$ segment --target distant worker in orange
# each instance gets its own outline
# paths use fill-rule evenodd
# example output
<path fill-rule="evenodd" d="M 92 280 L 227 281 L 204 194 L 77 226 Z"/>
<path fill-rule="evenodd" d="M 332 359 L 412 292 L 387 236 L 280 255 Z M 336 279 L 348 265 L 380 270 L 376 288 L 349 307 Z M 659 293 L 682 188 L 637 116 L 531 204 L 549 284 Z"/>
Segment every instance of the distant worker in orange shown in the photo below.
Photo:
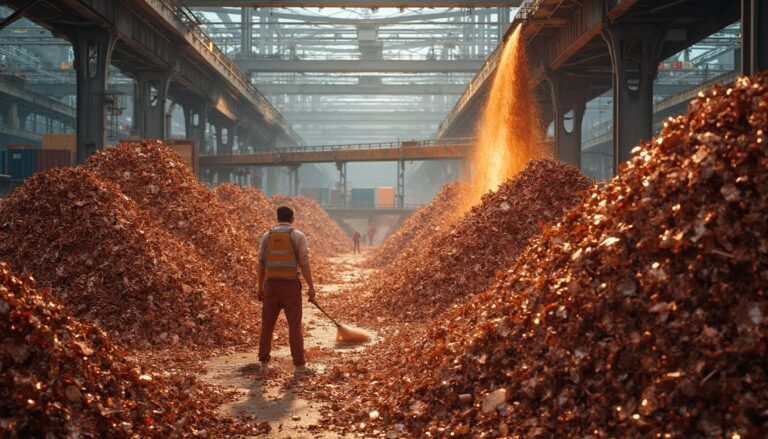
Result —
<path fill-rule="evenodd" d="M 373 223 L 369 223 L 367 231 L 367 233 L 369 244 L 371 247 L 373 245 L 373 241 L 376 231 L 375 227 L 374 227 Z"/>
<path fill-rule="evenodd" d="M 271 344 L 275 325 L 281 310 L 285 313 L 289 328 L 289 343 L 296 374 L 312 373 L 312 370 L 306 367 L 302 334 L 302 301 L 301 297 L 302 285 L 299 278 L 299 268 L 308 286 L 308 297 L 310 301 L 314 300 L 316 293 L 311 274 L 307 236 L 293 227 L 294 211 L 288 207 L 282 206 L 277 209 L 277 225 L 263 235 L 260 242 L 259 259 L 259 300 L 263 302 L 261 333 L 259 343 L 259 359 L 261 363 L 262 371 L 266 371 L 270 360 Z"/>
<path fill-rule="evenodd" d="M 353 253 L 360 253 L 360 242 L 362 237 L 358 230 L 356 229 L 355 228 L 353 235 L 354 246 Z"/>

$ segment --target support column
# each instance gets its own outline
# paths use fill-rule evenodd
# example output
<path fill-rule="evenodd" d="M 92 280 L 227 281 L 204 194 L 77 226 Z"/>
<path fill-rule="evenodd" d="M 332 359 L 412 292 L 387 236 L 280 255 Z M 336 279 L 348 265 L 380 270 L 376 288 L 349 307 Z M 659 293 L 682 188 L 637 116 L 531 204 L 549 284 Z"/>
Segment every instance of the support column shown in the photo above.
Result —
<path fill-rule="evenodd" d="M 339 184 L 341 192 L 342 198 L 342 207 L 347 207 L 347 162 L 337 162 L 336 165 L 337 169 L 339 172 Z"/>
<path fill-rule="evenodd" d="M 18 128 L 23 130 L 27 130 L 27 121 L 31 115 L 36 120 L 36 116 L 32 114 L 32 113 L 29 109 L 21 108 L 17 110 L 17 118 L 18 116 L 17 124 Z M 36 133 L 36 128 L 33 126 L 31 130 Z M 34 120 L 33 123 L 34 125 Z"/>
<path fill-rule="evenodd" d="M 11 102 L 2 108 L 0 111 L 2 111 L 2 121 L 3 125 L 14 128 L 19 128 L 19 115 L 18 106 L 16 102 Z"/>
<path fill-rule="evenodd" d="M 742 74 L 747 75 L 753 75 L 759 72 L 768 70 L 768 1 L 762 0 L 741 0 L 742 20 Z"/>
<path fill-rule="evenodd" d="M 196 140 L 198 151 L 206 151 L 206 131 L 209 103 L 203 100 L 182 103 L 182 107 L 184 112 L 185 122 L 185 135 L 187 139 Z"/>
<path fill-rule="evenodd" d="M 262 167 L 249 167 L 249 185 L 257 188 L 262 189 Z"/>
<path fill-rule="evenodd" d="M 217 145 L 216 154 L 225 155 L 231 155 L 233 151 L 233 147 L 236 131 L 236 126 L 234 122 L 228 121 L 223 121 L 215 124 L 216 132 L 216 139 Z"/>
<path fill-rule="evenodd" d="M 172 117 L 178 102 L 172 101 L 165 112 L 165 132 L 164 139 L 171 139 L 172 135 Z"/>
<path fill-rule="evenodd" d="M 249 152 L 253 149 L 251 143 L 252 136 L 251 132 L 244 128 L 238 129 L 238 136 L 239 152 Z"/>
<path fill-rule="evenodd" d="M 581 152 L 582 122 L 589 90 L 589 79 L 558 72 L 553 72 L 548 75 L 552 95 L 551 99 L 553 112 L 555 147 L 555 157 L 559 160 L 580 167 L 581 163 Z M 566 126 L 566 114 L 572 110 L 572 127 L 569 131 Z"/>
<path fill-rule="evenodd" d="M 612 63 L 613 105 L 613 172 L 618 174 L 619 166 L 630 158 L 631 150 L 639 144 L 641 140 L 648 140 L 652 137 L 653 89 L 653 82 L 657 76 L 663 43 L 666 33 L 666 27 L 649 25 L 624 25 L 615 23 L 603 26 L 602 35 L 608 45 Z"/>
<path fill-rule="evenodd" d="M 300 165 L 290 167 L 292 180 L 291 187 L 292 196 L 295 197 L 300 194 L 300 176 L 299 171 Z"/>
<path fill-rule="evenodd" d="M 405 191 L 405 160 L 399 160 L 398 163 L 397 189 L 397 207 L 402 208 L 404 207 Z"/>
<path fill-rule="evenodd" d="M 171 76 L 169 72 L 163 71 L 150 71 L 146 72 L 138 72 L 135 79 L 136 83 L 134 98 L 134 113 L 137 119 L 133 122 L 137 125 L 137 133 L 140 138 L 164 139 L 166 135 L 166 108 L 165 103 Z"/>
<path fill-rule="evenodd" d="M 539 129 L 543 136 L 547 137 L 549 125 L 552 121 L 553 123 L 554 112 L 551 95 L 551 87 L 544 83 L 543 83 L 534 90 L 534 98 L 536 99 L 539 112 L 538 123 L 539 121 Z"/>
<path fill-rule="evenodd" d="M 266 186 L 265 195 L 269 196 L 273 195 L 277 192 L 278 186 L 278 167 L 267 167 L 266 170 Z"/>
<path fill-rule="evenodd" d="M 252 10 L 250 7 L 243 7 L 241 10 L 241 56 L 248 57 L 252 57 L 253 28 L 252 17 L 253 19 Z"/>
<path fill-rule="evenodd" d="M 103 149 L 106 143 L 106 119 L 105 96 L 111 56 L 117 39 L 115 35 L 103 29 L 95 28 L 72 28 L 65 31 L 72 43 L 74 54 L 74 67 L 76 72 L 77 92 L 77 120 L 76 124 L 77 154 L 77 164 L 83 163 L 87 158 L 98 150 Z"/>
<path fill-rule="evenodd" d="M 216 154 L 223 155 L 231 155 L 233 152 L 233 146 L 235 138 L 236 126 L 234 122 L 228 120 L 224 120 L 215 125 L 216 129 L 216 135 L 217 147 Z M 219 183 L 229 182 L 231 178 L 232 168 L 221 168 L 216 171 L 218 184 Z"/>

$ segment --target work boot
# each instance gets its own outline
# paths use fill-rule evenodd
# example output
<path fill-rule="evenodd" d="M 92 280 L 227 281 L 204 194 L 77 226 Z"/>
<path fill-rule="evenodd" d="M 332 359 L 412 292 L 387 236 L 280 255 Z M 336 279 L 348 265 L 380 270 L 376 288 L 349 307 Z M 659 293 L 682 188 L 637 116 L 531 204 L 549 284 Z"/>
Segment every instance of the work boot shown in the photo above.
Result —
<path fill-rule="evenodd" d="M 260 363 L 260 370 L 263 374 L 264 373 L 268 372 L 269 368 L 269 364 L 268 361 L 263 361 L 261 362 Z"/>
<path fill-rule="evenodd" d="M 294 372 L 295 375 L 306 376 L 315 374 L 315 370 L 305 365 L 300 365 L 302 366 L 296 366 Z"/>

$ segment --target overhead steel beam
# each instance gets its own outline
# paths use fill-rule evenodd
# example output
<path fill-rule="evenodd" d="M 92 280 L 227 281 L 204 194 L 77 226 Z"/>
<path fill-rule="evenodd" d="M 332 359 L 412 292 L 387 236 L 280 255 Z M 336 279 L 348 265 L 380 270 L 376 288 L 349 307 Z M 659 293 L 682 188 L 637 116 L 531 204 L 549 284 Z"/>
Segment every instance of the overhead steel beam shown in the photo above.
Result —
<path fill-rule="evenodd" d="M 6 138 L 3 140 L 13 139 L 12 142 L 41 142 L 41 134 L 28 131 L 2 124 L 0 124 L 0 138 Z"/>
<path fill-rule="evenodd" d="M 2 96 L 2 101 L 16 101 L 20 104 L 29 107 L 33 109 L 33 113 L 49 115 L 58 120 L 69 122 L 73 122 L 77 119 L 75 109 L 70 106 L 49 97 L 28 91 L 4 80 L 0 80 L 0 96 Z"/>
<path fill-rule="evenodd" d="M 457 84 L 434 84 L 424 85 L 408 84 L 378 85 L 370 86 L 358 84 L 348 85 L 297 84 L 274 85 L 266 84 L 260 84 L 256 86 L 266 95 L 292 94 L 307 95 L 406 95 L 410 96 L 421 95 L 460 95 L 464 92 L 465 86 Z"/>
<path fill-rule="evenodd" d="M 410 0 L 317 0 L 313 1 L 303 0 L 185 0 L 184 4 L 189 7 L 248 7 L 271 8 L 339 8 L 343 7 L 350 8 L 383 8 L 387 7 L 398 8 L 412 7 L 417 8 L 474 8 L 519 7 L 523 0 Z"/>
<path fill-rule="evenodd" d="M 58 34 L 68 34 L 70 40 L 80 32 L 99 28 L 108 31 L 117 41 L 111 55 L 112 64 L 131 76 L 142 71 L 169 71 L 172 77 L 169 93 L 173 99 L 204 99 L 211 102 L 211 116 L 223 117 L 250 129 L 254 134 L 290 138 L 290 143 L 303 145 L 303 140 L 292 130 L 266 98 L 253 88 L 248 79 L 205 33 L 197 32 L 189 22 L 193 20 L 189 15 L 181 15 L 184 11 L 163 0 L 150 0 L 123 2 L 108 0 L 60 0 L 56 2 L 40 2 L 26 14 L 27 18 Z M 19 10 L 25 6 L 23 0 L 11 0 L 3 3 Z M 70 15 L 64 20 L 62 14 Z"/>
<path fill-rule="evenodd" d="M 21 18 L 27 10 L 33 6 L 41 0 L 32 0 L 22 7 L 13 12 L 11 15 L 0 21 L 0 31 L 6 27 Z"/>
<path fill-rule="evenodd" d="M 74 82 L 70 83 L 46 82 L 31 82 L 27 81 L 25 84 L 25 89 L 30 91 L 48 96 L 71 96 L 76 94 L 76 85 Z M 132 94 L 134 89 L 134 83 L 114 83 L 112 84 L 108 84 L 108 90 L 126 94 Z"/>
<path fill-rule="evenodd" d="M 673 22 L 679 19 L 676 29 L 687 31 L 683 41 L 665 41 L 663 56 L 669 56 L 688 47 L 739 18 L 733 12 L 739 3 L 726 0 L 699 2 L 695 0 L 679 0 L 672 2 L 657 0 L 543 0 L 533 9 L 522 8 L 505 36 L 510 36 L 519 23 L 523 25 L 523 38 L 527 42 L 532 83 L 535 87 L 545 79 L 546 73 L 569 67 L 565 64 L 590 45 L 603 45 L 601 34 L 604 24 L 614 22 L 640 9 L 632 19 L 642 22 L 642 18 L 654 22 L 642 16 L 644 8 L 656 6 L 657 21 Z M 462 127 L 474 124 L 477 120 L 479 113 L 478 107 L 484 100 L 501 57 L 501 44 L 490 56 L 458 101 L 436 134 L 438 138 L 455 136 Z M 688 8 L 699 15 L 688 15 L 666 11 L 662 15 L 657 11 L 674 6 L 679 9 Z M 551 16 L 563 5 L 568 6 L 565 20 L 546 21 Z M 703 15 L 700 10 L 706 7 L 711 8 L 711 12 Z M 603 56 L 596 64 L 609 65 Z M 545 28 L 549 28 L 547 32 L 539 33 Z"/>
<path fill-rule="evenodd" d="M 283 12 L 267 9 L 253 10 L 253 17 L 267 17 L 275 19 L 280 19 L 301 20 L 301 23 L 292 23 L 280 22 L 280 26 L 290 25 L 325 24 L 358 25 L 389 25 L 410 22 L 427 22 L 431 20 L 461 16 L 466 17 L 468 12 L 461 10 L 452 10 L 443 12 L 428 14 L 405 14 L 393 17 L 379 18 L 344 18 L 321 16 L 292 12 Z M 216 13 L 227 12 L 225 13 L 236 14 L 240 13 L 240 9 L 227 9 L 219 7 L 203 7 L 194 9 L 195 11 Z M 493 11 L 478 10 L 472 13 L 478 15 L 493 13 Z M 457 22 L 461 24 L 477 24 L 469 22 Z"/>
<path fill-rule="evenodd" d="M 476 73 L 483 64 L 482 60 L 345 60 L 341 61 L 335 60 L 287 60 L 238 58 L 234 61 L 242 71 L 253 73 L 280 73 L 284 72 L 295 73 L 307 73 L 311 72 L 326 73 L 359 73 L 363 72 L 376 73 L 392 73 L 396 72 L 409 73 Z"/>
<path fill-rule="evenodd" d="M 243 166 L 285 166 L 298 165 L 306 163 L 364 162 L 381 161 L 464 159 L 472 145 L 440 145 L 436 146 L 404 147 L 400 148 L 327 151 L 287 152 L 279 152 L 275 151 L 239 154 L 217 155 L 200 156 L 199 163 L 200 167 Z"/>
<path fill-rule="evenodd" d="M 421 112 L 417 111 L 385 112 L 362 112 L 342 111 L 330 112 L 318 111 L 316 112 L 283 112 L 285 119 L 294 124 L 313 123 L 334 123 L 343 124 L 349 122 L 374 124 L 391 122 L 414 123 L 423 123 L 427 122 L 438 123 L 443 120 L 445 116 L 445 112 Z"/>

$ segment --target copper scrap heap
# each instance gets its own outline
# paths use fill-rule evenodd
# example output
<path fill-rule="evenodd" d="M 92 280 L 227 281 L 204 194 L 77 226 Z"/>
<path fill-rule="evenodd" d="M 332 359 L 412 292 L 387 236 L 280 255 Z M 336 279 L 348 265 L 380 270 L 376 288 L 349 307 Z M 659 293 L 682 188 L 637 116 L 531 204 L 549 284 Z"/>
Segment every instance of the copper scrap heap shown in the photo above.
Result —
<path fill-rule="evenodd" d="M 350 422 L 366 422 L 369 429 L 379 429 L 410 437 L 432 436 L 593 437 L 763 437 L 768 429 L 768 298 L 768 73 L 739 79 L 733 85 L 713 87 L 691 103 L 689 115 L 668 120 L 660 136 L 641 145 L 616 177 L 534 240 L 493 288 L 433 322 L 430 337 L 394 350 L 407 353 L 366 378 L 376 388 L 350 387 L 350 395 L 370 395 L 354 404 L 377 412 L 385 427 L 358 413 Z"/>
<path fill-rule="evenodd" d="M 226 209 L 231 217 L 239 220 L 243 225 L 248 241 L 253 248 L 258 249 L 262 235 L 275 224 L 275 214 L 273 206 L 260 190 L 252 187 L 242 187 L 229 183 L 225 183 L 216 187 L 213 191 L 221 205 Z"/>
<path fill-rule="evenodd" d="M 213 237 L 229 224 L 222 218 L 214 220 L 224 210 L 206 197 L 191 195 L 198 183 L 188 171 L 163 172 L 161 167 L 183 166 L 179 157 L 160 144 L 125 144 L 98 156 L 86 167 L 49 170 L 27 180 L 0 205 L 0 257 L 18 270 L 33 275 L 42 285 L 51 287 L 76 315 L 97 323 L 127 347 L 144 349 L 173 345 L 220 347 L 247 342 L 258 335 L 259 313 L 254 300 L 221 282 L 230 272 L 212 265 L 210 259 L 227 258 L 235 265 L 239 257 L 215 251 L 222 249 Z M 115 155 L 129 163 L 143 163 L 131 172 L 114 167 L 128 194 L 109 179 L 101 178 Z M 205 246 L 210 252 L 205 259 L 193 244 Z M 90 169 L 96 162 L 102 164 L 101 176 Z M 185 233 L 212 238 L 206 242 Z M 159 201 L 161 187 L 168 204 Z M 200 228 L 194 233 L 190 227 L 186 222 Z M 166 227 L 174 221 L 177 227 Z"/>
<path fill-rule="evenodd" d="M 115 348 L 103 332 L 95 326 L 70 317 L 69 310 L 45 291 L 37 290 L 32 279 L 15 277 L 4 262 L 0 264 L 0 437 L 99 437 L 122 438 L 145 437 L 191 437 L 202 429 L 218 437 L 231 433 L 257 433 L 258 429 L 236 421 L 219 419 L 214 409 L 222 400 L 192 378 L 175 375 L 163 376 L 147 372 L 144 366 Z"/>
<path fill-rule="evenodd" d="M 529 239 L 540 232 L 542 225 L 559 219 L 565 211 L 581 202 L 581 192 L 591 187 L 592 182 L 575 167 L 548 159 L 530 160 L 520 173 L 500 186 L 497 191 L 486 193 L 480 202 L 452 226 L 420 235 L 423 241 L 410 243 L 415 249 L 414 256 L 406 260 L 398 258 L 373 277 L 374 293 L 384 309 L 381 314 L 394 316 L 398 319 L 414 320 L 434 317 L 458 301 L 463 301 L 491 285 L 495 279 L 497 271 L 507 267 L 525 247 Z"/>
<path fill-rule="evenodd" d="M 178 155 L 158 141 L 126 142 L 92 156 L 84 166 L 94 171 L 104 179 L 113 181 L 119 185 L 123 193 L 133 199 L 166 229 L 179 240 L 190 245 L 204 261 L 209 264 L 215 276 L 244 298 L 253 298 L 257 290 L 257 252 L 248 242 L 240 222 L 228 215 L 226 210 L 216 199 L 215 195 L 198 180 L 190 168 L 183 163 Z"/>

